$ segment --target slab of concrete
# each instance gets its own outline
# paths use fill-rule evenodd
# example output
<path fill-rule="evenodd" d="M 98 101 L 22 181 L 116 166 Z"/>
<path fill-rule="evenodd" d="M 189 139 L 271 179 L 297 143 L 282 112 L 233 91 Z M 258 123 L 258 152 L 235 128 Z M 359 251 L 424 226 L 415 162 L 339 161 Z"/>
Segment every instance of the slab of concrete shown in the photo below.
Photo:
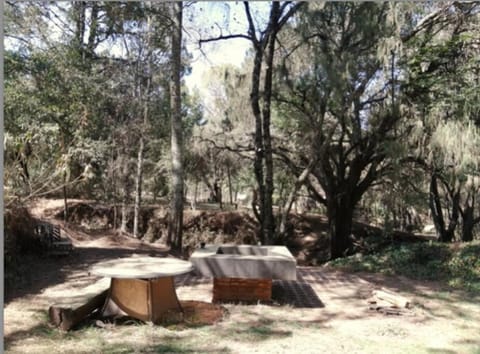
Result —
<path fill-rule="evenodd" d="M 228 245 L 208 244 L 201 248 L 196 249 L 190 257 L 190 261 L 194 266 L 196 273 L 205 277 L 224 278 L 241 278 L 264 279 L 296 280 L 296 260 L 285 246 L 263 246 L 241 245 Z"/>

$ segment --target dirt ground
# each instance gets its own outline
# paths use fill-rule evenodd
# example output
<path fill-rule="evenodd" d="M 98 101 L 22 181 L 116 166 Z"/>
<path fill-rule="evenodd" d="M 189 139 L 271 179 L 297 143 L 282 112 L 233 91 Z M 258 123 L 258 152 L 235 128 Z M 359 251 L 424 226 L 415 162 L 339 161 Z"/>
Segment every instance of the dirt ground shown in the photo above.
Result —
<path fill-rule="evenodd" d="M 480 299 L 455 291 L 451 291 L 438 284 L 415 281 L 400 277 L 388 277 L 375 274 L 358 273 L 352 274 L 323 267 L 299 266 L 297 282 L 275 282 L 273 289 L 275 302 L 271 304 L 237 305 L 225 303 L 223 319 L 213 324 L 186 326 L 156 326 L 136 323 L 110 324 L 101 327 L 89 322 L 73 332 L 63 333 L 48 325 L 47 312 L 49 305 L 77 302 L 89 294 L 95 294 L 108 286 L 108 280 L 90 275 L 88 269 L 98 261 L 136 254 L 155 256 L 167 256 L 167 249 L 160 244 L 139 241 L 110 230 L 91 230 L 87 232 L 82 227 L 70 227 L 67 232 L 75 248 L 71 256 L 59 258 L 26 257 L 24 262 L 28 269 L 25 279 L 7 290 L 4 309 L 4 340 L 7 353 L 267 353 L 480 353 Z M 370 310 L 367 301 L 373 290 L 380 287 L 411 299 L 413 307 L 402 315 L 386 315 Z M 212 283 L 210 279 L 188 275 L 177 278 L 177 293 L 181 301 L 198 301 L 209 304 L 212 296 Z M 32 206 L 31 212 L 35 217 L 52 219 L 61 204 L 55 201 L 43 201 Z"/>

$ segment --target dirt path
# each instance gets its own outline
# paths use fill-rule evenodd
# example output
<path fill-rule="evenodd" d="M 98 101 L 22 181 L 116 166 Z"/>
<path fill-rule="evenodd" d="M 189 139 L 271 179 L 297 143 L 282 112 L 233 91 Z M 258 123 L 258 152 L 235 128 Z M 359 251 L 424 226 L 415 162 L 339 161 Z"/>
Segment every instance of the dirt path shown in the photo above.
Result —
<path fill-rule="evenodd" d="M 126 238 L 112 232 L 93 236 L 78 230 L 70 230 L 76 253 L 66 258 L 28 259 L 30 271 L 26 281 L 8 294 L 4 310 L 4 335 L 7 353 L 148 353 L 152 352 L 195 353 L 382 353 L 480 353 L 480 305 L 460 292 L 450 292 L 435 283 L 421 283 L 404 278 L 358 273 L 352 274 L 321 267 L 298 267 L 298 282 L 288 284 L 274 283 L 274 290 L 293 300 L 290 305 L 225 305 L 229 315 L 222 321 L 212 326 L 182 330 L 146 325 L 124 325 L 104 328 L 88 327 L 66 334 L 48 327 L 46 313 L 49 305 L 72 301 L 76 296 L 97 292 L 108 285 L 108 281 L 88 274 L 88 268 L 95 262 L 136 253 L 157 256 L 166 256 L 166 248 Z M 411 299 L 414 305 L 410 314 L 403 316 L 386 316 L 369 310 L 366 300 L 373 290 L 383 287 Z M 211 279 L 199 278 L 190 275 L 177 279 L 178 295 L 181 300 L 211 301 Z M 37 210 L 37 216 L 42 216 L 42 210 Z"/>

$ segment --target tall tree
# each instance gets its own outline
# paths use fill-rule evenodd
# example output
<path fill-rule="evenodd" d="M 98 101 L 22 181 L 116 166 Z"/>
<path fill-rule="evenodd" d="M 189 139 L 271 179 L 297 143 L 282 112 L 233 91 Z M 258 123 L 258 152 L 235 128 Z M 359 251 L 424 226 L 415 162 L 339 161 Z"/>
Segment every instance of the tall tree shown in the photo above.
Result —
<path fill-rule="evenodd" d="M 405 87 L 407 101 L 412 107 L 416 118 L 416 129 L 410 140 L 418 152 L 416 158 L 429 177 L 429 206 L 439 241 L 446 242 L 454 242 L 461 221 L 462 226 L 460 239 L 466 241 L 473 239 L 473 227 L 480 222 L 480 217 L 475 215 L 477 194 L 480 187 L 477 174 L 479 162 L 478 156 L 480 109 L 479 99 L 480 85 L 480 71 L 478 41 L 480 34 L 479 17 L 478 12 L 480 8 L 478 3 L 445 2 L 437 5 L 421 18 L 403 38 L 408 58 L 407 66 L 409 75 Z"/>
<path fill-rule="evenodd" d="M 171 109 L 171 161 L 172 165 L 171 176 L 172 194 L 170 220 L 168 234 L 168 243 L 175 249 L 180 251 L 182 247 L 183 219 L 184 172 L 183 169 L 183 146 L 182 113 L 181 81 L 182 63 L 181 59 L 182 45 L 182 36 L 183 2 L 175 2 L 171 4 L 171 19 L 172 23 L 171 30 L 171 70 L 170 87 Z"/>
<path fill-rule="evenodd" d="M 326 206 L 331 240 L 331 258 L 343 257 L 350 250 L 353 215 L 355 208 L 366 191 L 390 171 L 391 161 L 388 153 L 397 137 L 394 129 L 401 116 L 387 98 L 389 89 L 393 84 L 389 79 L 389 72 L 384 53 L 379 53 L 379 48 L 385 48 L 385 41 L 391 34 L 387 19 L 388 3 L 328 3 L 320 7 L 314 3 L 304 11 L 297 24 L 302 41 L 293 47 L 295 51 L 287 53 L 281 69 L 284 93 L 277 96 L 280 112 L 288 121 L 283 124 L 283 130 L 287 137 L 285 142 L 276 151 L 297 178 L 298 183 L 305 183 L 312 197 Z"/>
<path fill-rule="evenodd" d="M 274 67 L 274 59 L 277 37 L 282 28 L 295 13 L 304 3 L 287 1 L 281 3 L 277 1 L 271 2 L 268 18 L 265 28 L 261 30 L 255 21 L 248 1 L 244 1 L 244 5 L 248 26 L 247 34 L 221 35 L 217 37 L 199 41 L 205 42 L 235 38 L 246 38 L 252 42 L 254 54 L 251 78 L 250 103 L 255 120 L 254 151 L 254 161 L 253 166 L 257 184 L 258 210 L 254 204 L 254 212 L 260 223 L 260 239 L 263 244 L 269 244 L 273 241 L 275 233 L 275 222 L 273 210 L 274 177 L 271 126 L 271 107 Z"/>

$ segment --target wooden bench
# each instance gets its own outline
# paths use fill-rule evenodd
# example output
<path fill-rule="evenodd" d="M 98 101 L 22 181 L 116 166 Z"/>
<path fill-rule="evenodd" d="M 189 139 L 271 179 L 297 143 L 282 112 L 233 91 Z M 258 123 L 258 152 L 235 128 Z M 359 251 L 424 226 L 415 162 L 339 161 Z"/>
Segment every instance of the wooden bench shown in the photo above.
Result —
<path fill-rule="evenodd" d="M 42 221 L 38 221 L 35 226 L 34 233 L 40 243 L 48 255 L 68 255 L 73 250 L 73 246 L 71 241 L 67 238 L 62 236 L 62 231 L 58 225 L 54 225 L 50 223 Z"/>

